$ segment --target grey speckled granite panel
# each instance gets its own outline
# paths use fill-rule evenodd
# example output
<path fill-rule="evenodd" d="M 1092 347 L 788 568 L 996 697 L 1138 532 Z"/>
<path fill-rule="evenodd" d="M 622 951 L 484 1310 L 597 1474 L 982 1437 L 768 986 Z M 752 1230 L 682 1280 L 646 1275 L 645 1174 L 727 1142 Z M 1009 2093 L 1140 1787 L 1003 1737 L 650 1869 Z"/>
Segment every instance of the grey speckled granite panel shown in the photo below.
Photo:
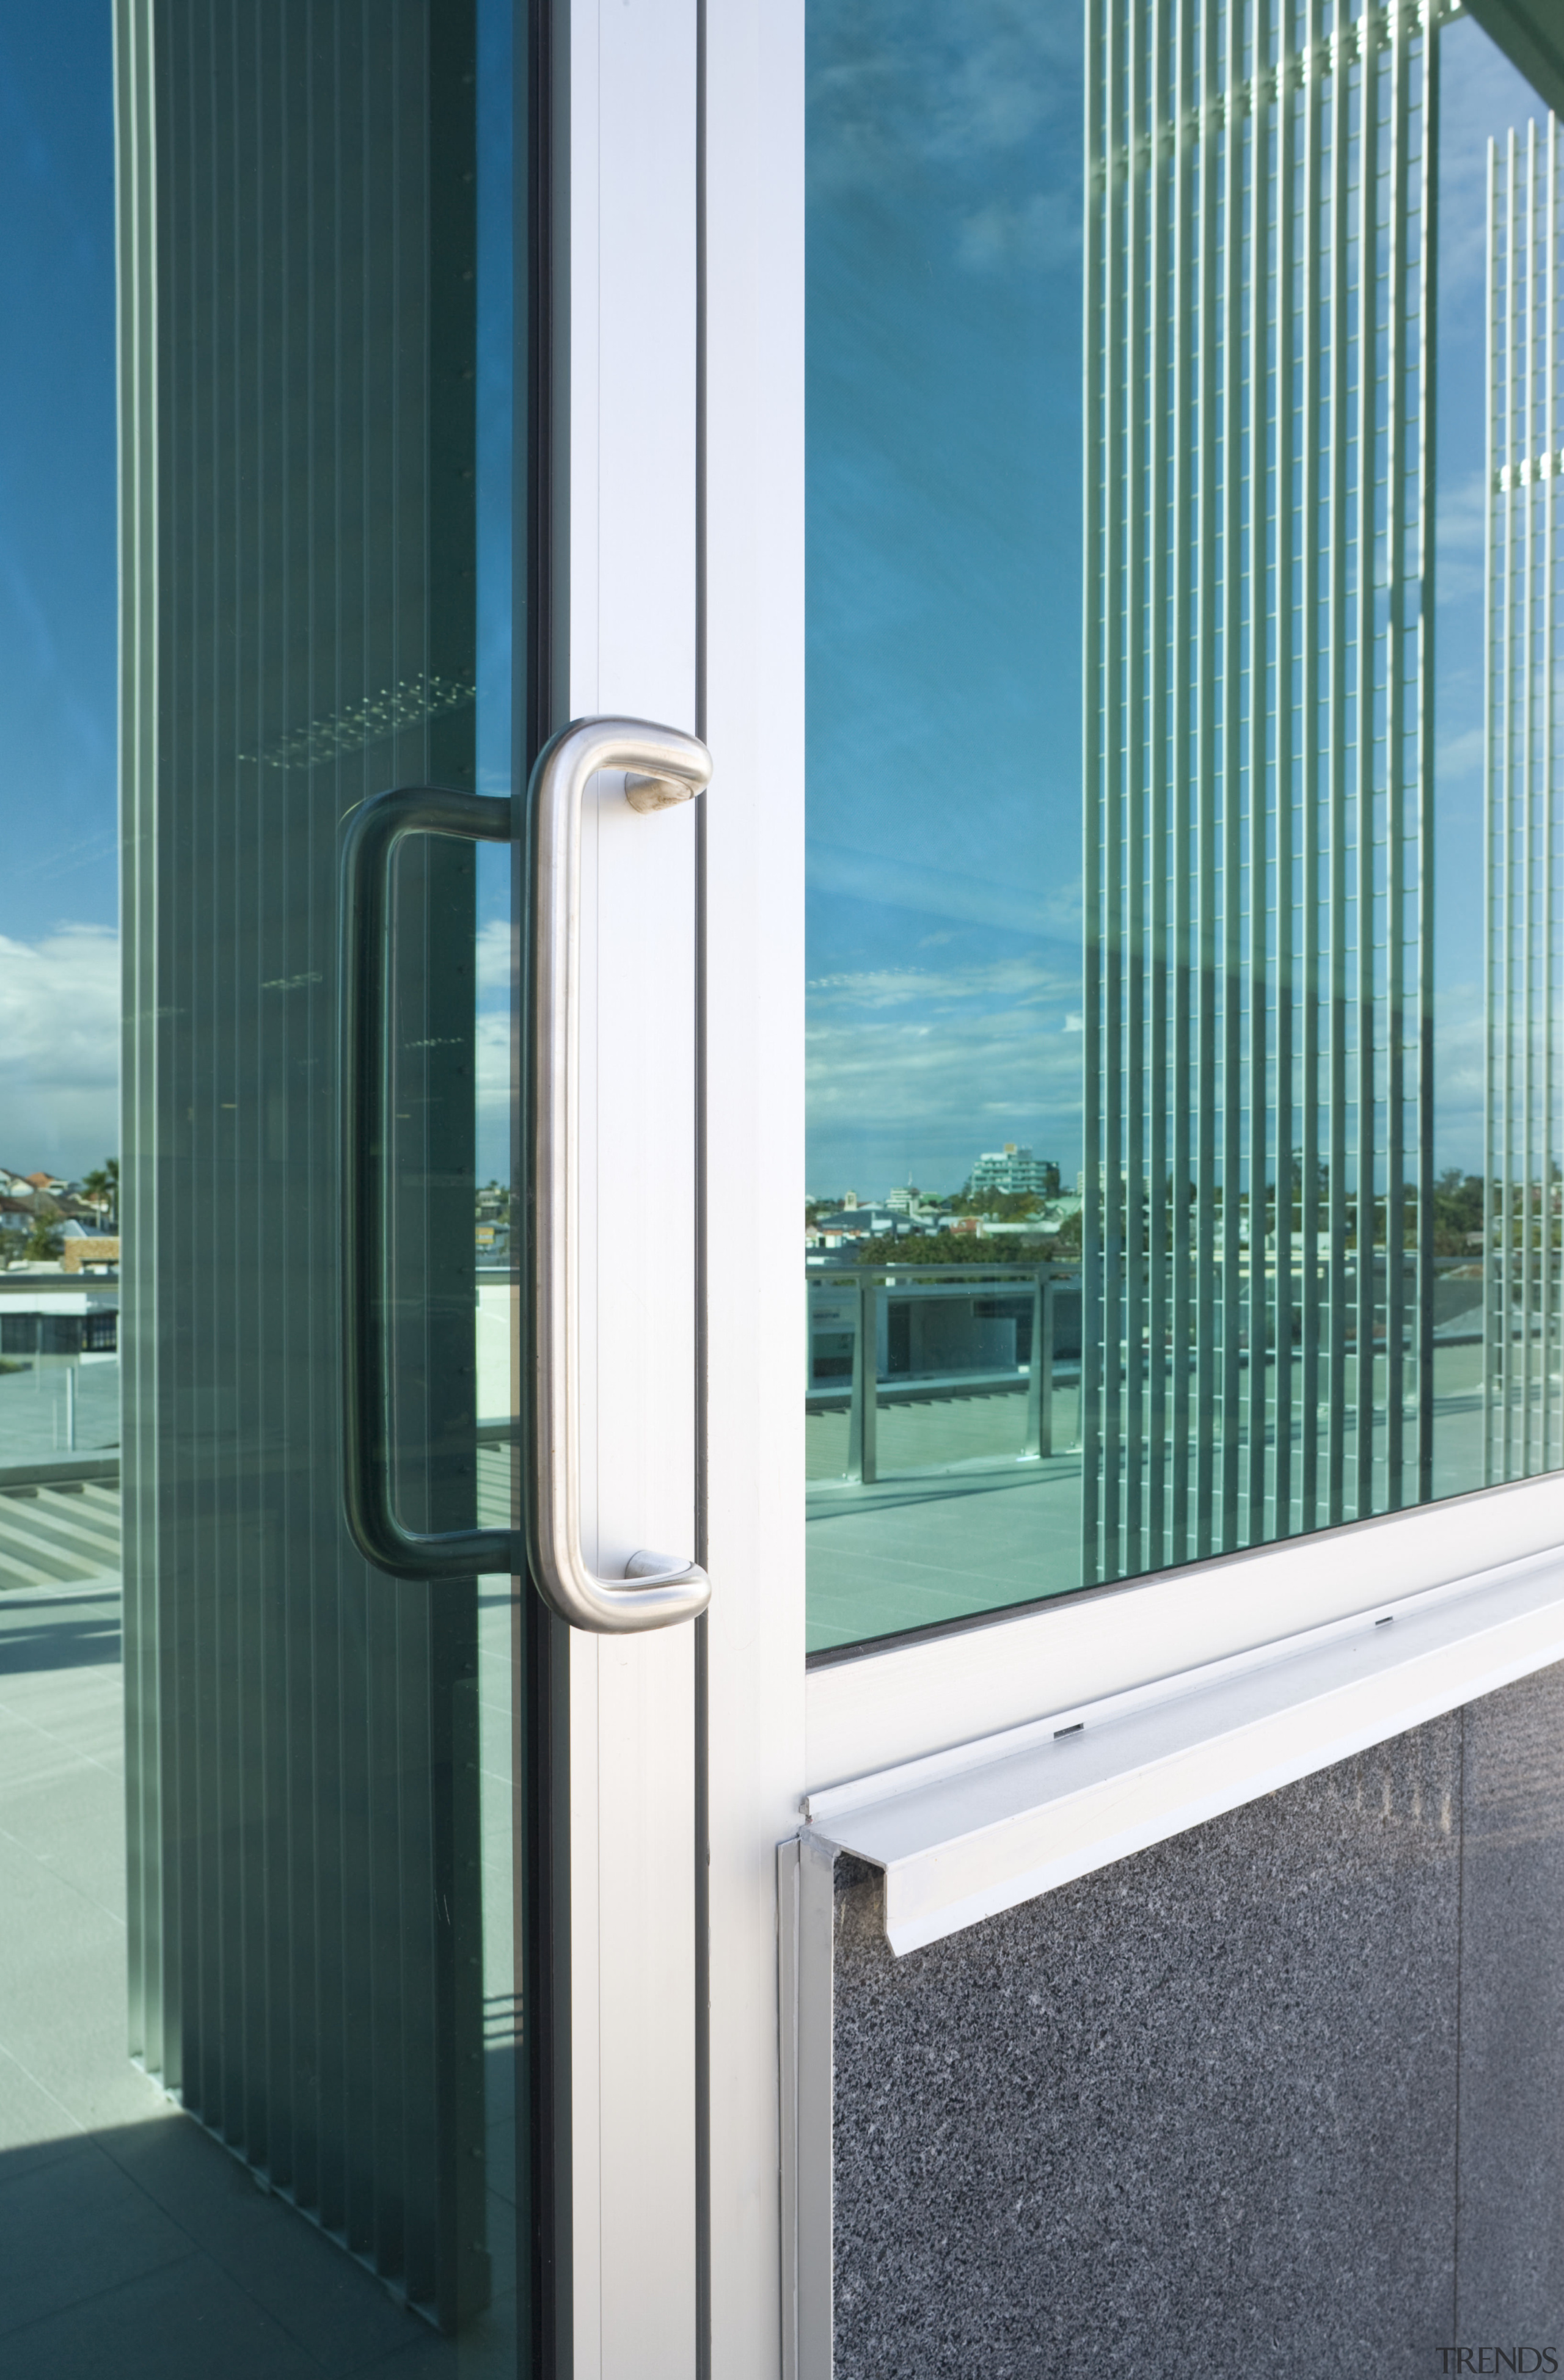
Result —
<path fill-rule="evenodd" d="M 836 2366 L 838 2380 L 1040 2380 L 1065 2374 L 1225 2380 L 1231 2374 L 1437 2374 L 1451 2325 L 1456 2194 L 1462 1728 L 1475 1742 L 1473 1825 L 1494 1930 L 1558 1876 L 1559 1838 L 1509 1814 L 1527 1807 L 1534 1743 L 1551 1730 L 1563 1689 L 1556 1678 L 1452 1716 L 898 1962 L 879 1932 L 877 1880 L 863 1869 L 840 1876 L 836 1994 Z M 1483 2049 L 1468 2048 L 1468 2084 L 1525 2036 L 1529 2089 L 1544 2093 L 1549 2250 L 1518 2242 L 1500 2124 L 1466 2122 L 1469 2221 L 1505 2234 L 1513 2268 L 1546 2293 L 1557 2285 L 1558 1981 L 1537 2005 L 1496 1955 L 1481 1968 Z M 1549 1958 L 1564 1918 L 1558 1890 L 1544 1930 Z"/>
<path fill-rule="evenodd" d="M 1556 1667 L 1469 1707 L 1465 1722 L 1461 2058 L 1460 2328 L 1462 2338 L 1530 2338 L 1556 2346 L 1564 2368 L 1564 1670 Z"/>

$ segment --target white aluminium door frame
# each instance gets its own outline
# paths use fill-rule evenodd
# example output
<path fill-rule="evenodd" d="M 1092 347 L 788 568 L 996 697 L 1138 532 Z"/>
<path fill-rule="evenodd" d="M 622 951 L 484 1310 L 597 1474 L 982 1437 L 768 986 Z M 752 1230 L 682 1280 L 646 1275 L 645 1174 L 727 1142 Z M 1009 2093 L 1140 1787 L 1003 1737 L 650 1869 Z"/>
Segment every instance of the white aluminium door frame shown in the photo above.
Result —
<path fill-rule="evenodd" d="M 1315 1631 L 1559 1543 L 1564 1487 L 1556 1477 L 1160 1575 L 817 1671 L 805 1691 L 802 1415 L 795 1392 L 804 1132 L 804 27 L 802 0 L 559 0 L 569 27 L 567 300 L 569 711 L 638 715 L 704 735 L 714 761 L 709 795 L 647 836 L 612 782 L 588 811 L 583 932 L 583 1528 L 588 1558 L 611 1573 L 642 1545 L 693 1548 L 714 1582 L 705 1622 L 643 1637 L 575 1636 L 571 1653 L 571 2117 L 574 2373 L 577 2380 L 774 2380 L 782 2368 L 776 1844 L 798 1831 L 806 1792 L 856 1779 L 856 1800 L 876 1799 L 875 1773 L 1144 1689 L 1263 1648 L 1267 1665 Z M 1328 1712 L 1291 1773 L 1340 1755 Z M 829 2204 L 829 2109 L 808 2150 Z M 1464 1696 L 1459 1646 L 1442 1653 L 1445 1704 Z M 1408 1723 L 1388 1685 L 1370 1734 Z M 1218 1799 L 1267 1790 L 1259 1774 Z M 1491 1619 L 1473 1604 L 1473 1645 Z"/>
<path fill-rule="evenodd" d="M 716 763 L 709 795 L 646 835 L 612 779 L 588 805 L 584 854 L 582 1098 L 583 1534 L 588 1559 L 612 1573 L 640 1546 L 693 1547 L 715 1582 L 705 1626 L 623 1638 L 576 1634 L 570 1646 L 571 2289 L 574 2380 L 691 2380 L 700 2371 L 767 2380 L 780 2371 L 780 2239 L 775 1844 L 795 1828 L 804 1772 L 802 1422 L 792 1390 L 803 1111 L 802 7 L 737 0 L 569 0 L 566 322 L 568 710 L 627 713 L 705 734 Z M 697 91 L 708 91 L 704 265 L 712 295 L 699 390 L 702 247 Z M 697 1343 L 697 1220 L 704 1211 L 705 1339 Z M 700 1945 L 699 1871 L 709 1876 L 709 1988 Z M 705 1131 L 698 1113 L 697 1013 L 704 1014 Z M 709 1858 L 697 1846 L 697 1798 L 709 1811 Z M 709 1481 L 703 1532 L 695 1516 L 697 1470 Z"/>
<path fill-rule="evenodd" d="M 697 2368 L 696 1638 L 690 1624 L 646 1634 L 570 1636 L 570 2368 L 576 2380 L 687 2380 Z M 564 282 L 554 305 L 566 344 L 565 615 L 568 715 L 628 714 L 691 731 L 697 726 L 697 470 L 696 17 L 694 0 L 570 0 L 564 138 Z M 696 1547 L 696 1023 L 697 930 L 694 804 L 660 819 L 653 835 L 624 801 L 623 776 L 604 772 L 585 797 L 582 841 L 579 1246 L 581 1530 L 584 1557 L 600 1574 L 618 1575 L 640 1547 Z"/>
<path fill-rule="evenodd" d="M 704 515 L 706 733 L 721 772 L 705 822 L 708 1563 L 716 1583 L 709 1622 L 710 2321 L 711 2380 L 770 2380 L 782 2369 L 776 1844 L 796 1833 L 805 1766 L 804 1410 L 796 1391 L 804 1154 L 804 0 L 706 0 Z"/>

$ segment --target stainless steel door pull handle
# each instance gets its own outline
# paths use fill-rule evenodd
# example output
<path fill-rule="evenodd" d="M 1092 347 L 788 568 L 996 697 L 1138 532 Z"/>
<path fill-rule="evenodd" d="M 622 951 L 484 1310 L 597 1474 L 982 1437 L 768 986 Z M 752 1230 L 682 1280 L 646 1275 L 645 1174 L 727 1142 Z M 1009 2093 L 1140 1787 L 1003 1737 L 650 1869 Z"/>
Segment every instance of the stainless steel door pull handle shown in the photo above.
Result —
<path fill-rule="evenodd" d="M 632 1556 L 624 1579 L 601 1578 L 587 1566 L 580 1542 L 578 1244 L 580 1107 L 579 1082 L 581 814 L 588 783 L 599 771 L 625 771 L 625 797 L 634 810 L 649 816 L 696 796 L 710 781 L 710 756 L 698 738 L 643 721 L 611 717 L 576 721 L 560 732 L 540 754 L 529 783 L 527 814 L 530 949 L 526 1129 L 529 1162 L 525 1381 L 528 1542 L 534 1583 L 551 1609 L 576 1627 L 600 1633 L 637 1633 L 695 1618 L 709 1601 L 711 1582 L 694 1560 L 644 1552 Z"/>
<path fill-rule="evenodd" d="M 620 1579 L 598 1577 L 587 1565 L 580 1544 L 578 1249 L 581 811 L 587 786 L 597 771 L 624 770 L 629 806 L 648 816 L 692 798 L 708 785 L 711 761 L 703 743 L 678 731 L 627 718 L 574 722 L 540 754 L 527 795 L 530 971 L 526 1034 L 526 1215 L 524 1433 L 527 1452 L 527 1535 L 491 1528 L 432 1534 L 407 1529 L 397 1516 L 392 1485 L 389 1350 L 382 1310 L 386 1253 L 385 1186 L 381 1171 L 392 1101 L 385 975 L 391 860 L 401 839 L 417 832 L 508 842 L 515 830 L 510 801 L 439 788 L 406 786 L 371 796 L 347 820 L 341 866 L 341 1160 L 343 1193 L 344 1510 L 350 1534 L 368 1560 L 396 1577 L 432 1578 L 529 1569 L 543 1600 L 571 1625 L 600 1633 L 635 1633 L 678 1623 L 706 1609 L 711 1586 L 701 1566 L 675 1556 L 637 1552 Z"/>

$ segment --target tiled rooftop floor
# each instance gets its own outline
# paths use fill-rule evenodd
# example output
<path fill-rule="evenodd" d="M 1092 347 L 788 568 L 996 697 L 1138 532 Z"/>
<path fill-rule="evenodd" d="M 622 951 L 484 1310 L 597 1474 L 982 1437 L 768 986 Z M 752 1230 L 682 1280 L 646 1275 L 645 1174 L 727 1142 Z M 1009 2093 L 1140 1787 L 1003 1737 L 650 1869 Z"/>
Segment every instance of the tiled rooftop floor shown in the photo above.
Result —
<path fill-rule="evenodd" d="M 313 2380 L 313 2375 L 379 2374 L 393 2380 L 478 2380 L 515 2369 L 497 2341 L 444 2342 L 284 2202 L 267 2196 L 246 2169 L 177 2109 L 127 2056 L 121 1685 L 117 1578 L 24 1587 L 0 1594 L 0 2368 L 13 2380 Z"/>

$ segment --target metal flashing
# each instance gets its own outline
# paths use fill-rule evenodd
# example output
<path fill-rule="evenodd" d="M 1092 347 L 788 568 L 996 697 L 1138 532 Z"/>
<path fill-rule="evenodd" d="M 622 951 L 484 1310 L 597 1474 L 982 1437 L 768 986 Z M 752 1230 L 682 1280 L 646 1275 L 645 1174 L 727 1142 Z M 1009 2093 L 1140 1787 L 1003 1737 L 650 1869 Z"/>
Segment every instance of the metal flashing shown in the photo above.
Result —
<path fill-rule="evenodd" d="M 807 1797 L 808 1842 L 826 1856 L 846 1851 L 883 1870 L 885 1933 L 895 1954 L 905 1954 L 1332 1764 L 1564 1658 L 1564 1557 L 1550 1552 L 1185 1673 Z"/>

